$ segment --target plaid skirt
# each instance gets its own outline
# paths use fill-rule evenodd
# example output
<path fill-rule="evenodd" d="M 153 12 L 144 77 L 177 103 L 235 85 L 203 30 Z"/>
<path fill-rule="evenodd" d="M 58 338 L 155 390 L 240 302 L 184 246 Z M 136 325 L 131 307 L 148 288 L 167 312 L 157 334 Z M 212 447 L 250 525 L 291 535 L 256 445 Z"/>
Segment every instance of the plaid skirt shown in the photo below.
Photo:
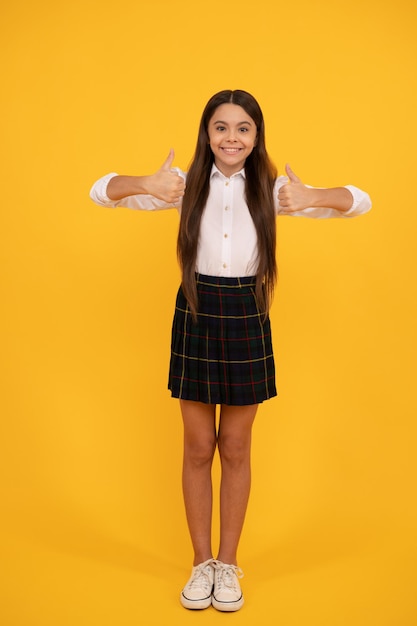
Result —
<path fill-rule="evenodd" d="M 275 370 L 269 316 L 264 321 L 263 314 L 258 309 L 255 294 L 255 277 L 232 278 L 216 277 L 197 274 L 198 310 L 197 322 L 193 322 L 188 304 L 180 287 L 178 292 L 172 330 L 171 356 L 168 387 L 173 397 L 212 404 L 243 405 L 257 404 L 277 395 L 275 384 Z"/>

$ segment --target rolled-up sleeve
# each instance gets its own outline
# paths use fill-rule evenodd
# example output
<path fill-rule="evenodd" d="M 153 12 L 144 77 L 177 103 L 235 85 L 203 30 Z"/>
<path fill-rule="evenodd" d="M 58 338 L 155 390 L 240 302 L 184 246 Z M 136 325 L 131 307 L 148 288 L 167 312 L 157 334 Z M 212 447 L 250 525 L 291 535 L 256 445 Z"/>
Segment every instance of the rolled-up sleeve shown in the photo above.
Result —
<path fill-rule="evenodd" d="M 344 186 L 350 191 L 353 197 L 353 202 L 351 207 L 348 211 L 344 212 L 344 216 L 348 217 L 352 217 L 366 213 L 371 209 L 372 203 L 369 195 L 364 191 L 354 186 L 350 185 Z"/>
<path fill-rule="evenodd" d="M 115 202 L 110 199 L 107 194 L 107 188 L 109 181 L 118 174 L 113 172 L 105 175 L 96 181 L 91 188 L 90 193 L 90 198 L 97 204 L 103 206 L 108 206 L 110 207 L 115 206 Z"/>

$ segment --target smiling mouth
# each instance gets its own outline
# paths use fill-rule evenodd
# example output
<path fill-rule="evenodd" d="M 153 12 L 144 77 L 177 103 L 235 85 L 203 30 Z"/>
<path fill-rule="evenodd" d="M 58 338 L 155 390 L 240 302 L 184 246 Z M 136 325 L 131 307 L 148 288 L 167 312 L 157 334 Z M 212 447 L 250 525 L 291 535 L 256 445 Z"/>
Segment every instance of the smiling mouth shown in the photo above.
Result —
<path fill-rule="evenodd" d="M 231 155 L 239 153 L 242 149 L 243 148 L 221 148 L 226 154 L 230 154 Z"/>

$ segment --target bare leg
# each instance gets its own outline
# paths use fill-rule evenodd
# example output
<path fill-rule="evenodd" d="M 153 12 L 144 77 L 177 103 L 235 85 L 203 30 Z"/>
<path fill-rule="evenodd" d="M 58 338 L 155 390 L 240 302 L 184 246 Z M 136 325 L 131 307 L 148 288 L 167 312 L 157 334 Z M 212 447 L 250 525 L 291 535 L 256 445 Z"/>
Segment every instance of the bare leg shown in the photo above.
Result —
<path fill-rule="evenodd" d="M 192 401 L 180 400 L 184 429 L 183 487 L 184 500 L 188 525 L 194 551 L 194 566 L 212 558 L 211 535 L 212 511 L 212 486 L 211 471 L 213 458 L 217 443 L 215 417 L 216 406 Z"/>
<path fill-rule="evenodd" d="M 250 461 L 252 425 L 259 405 L 237 406 L 222 405 L 220 419 L 218 441 L 222 470 L 222 476 L 220 498 L 221 526 L 220 543 L 218 559 L 224 563 L 237 565 L 237 549 L 243 526 L 249 496 L 251 481 L 251 465 Z"/>

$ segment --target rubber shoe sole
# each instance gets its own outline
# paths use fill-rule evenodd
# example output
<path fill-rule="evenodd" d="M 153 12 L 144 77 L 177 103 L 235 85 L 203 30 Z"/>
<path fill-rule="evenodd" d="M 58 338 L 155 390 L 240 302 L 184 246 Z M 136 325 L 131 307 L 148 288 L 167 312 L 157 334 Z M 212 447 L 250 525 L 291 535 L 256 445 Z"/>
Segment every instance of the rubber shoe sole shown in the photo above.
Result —
<path fill-rule="evenodd" d="M 211 606 L 212 601 L 212 597 L 210 594 L 208 597 L 195 600 L 190 599 L 186 597 L 182 592 L 180 596 L 180 601 L 183 607 L 192 610 L 202 610 L 207 608 Z"/>
<path fill-rule="evenodd" d="M 211 603 L 214 608 L 219 611 L 224 612 L 231 612 L 240 610 L 244 604 L 244 600 L 243 595 L 236 601 L 229 601 L 231 602 L 224 601 L 220 601 L 216 600 L 215 596 L 213 594 Z"/>

